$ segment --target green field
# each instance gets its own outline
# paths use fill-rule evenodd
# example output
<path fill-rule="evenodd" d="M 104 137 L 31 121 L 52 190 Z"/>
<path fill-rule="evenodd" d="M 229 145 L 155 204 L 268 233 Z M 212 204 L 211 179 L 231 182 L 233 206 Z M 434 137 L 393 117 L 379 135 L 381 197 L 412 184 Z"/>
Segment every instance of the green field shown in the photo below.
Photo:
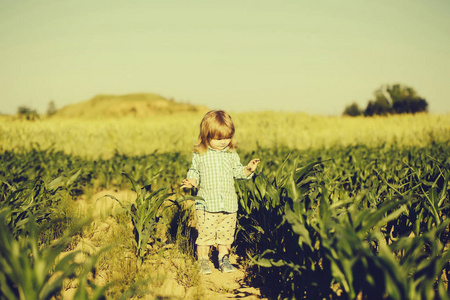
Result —
<path fill-rule="evenodd" d="M 407 115 L 367 118 L 322 117 L 296 113 L 263 112 L 259 113 L 230 113 L 235 123 L 241 161 L 245 163 L 255 156 L 262 160 L 252 181 L 235 181 L 239 199 L 238 226 L 233 252 L 245 274 L 244 281 L 247 286 L 257 289 L 260 296 L 271 299 L 449 299 L 448 279 L 450 275 L 449 231 L 450 119 L 448 115 Z M 99 119 L 46 119 L 33 122 L 0 117 L 0 239 L 0 299 L 96 299 L 105 296 L 110 299 L 171 297 L 175 299 L 206 299 L 231 292 L 218 288 L 213 296 L 196 272 L 193 253 L 195 232 L 192 222 L 192 194 L 178 188 L 189 166 L 192 146 L 196 139 L 202 114 L 183 113 L 145 118 Z M 182 288 L 171 293 L 164 289 L 168 281 Z"/>

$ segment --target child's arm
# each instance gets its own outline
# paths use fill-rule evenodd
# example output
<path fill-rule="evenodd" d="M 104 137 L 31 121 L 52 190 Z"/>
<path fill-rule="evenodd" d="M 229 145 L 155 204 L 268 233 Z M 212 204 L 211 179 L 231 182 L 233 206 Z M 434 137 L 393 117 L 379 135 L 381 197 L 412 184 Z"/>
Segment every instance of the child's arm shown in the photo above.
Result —
<path fill-rule="evenodd" d="M 181 188 L 188 188 L 197 187 L 200 182 L 199 169 L 199 163 L 198 158 L 199 160 L 199 156 L 198 154 L 194 152 L 192 158 L 191 166 L 187 174 L 187 178 L 183 180 L 181 184 Z"/>
<path fill-rule="evenodd" d="M 254 159 L 252 159 L 244 169 L 245 176 L 247 177 L 255 171 L 260 161 L 260 159 L 256 158 Z"/>

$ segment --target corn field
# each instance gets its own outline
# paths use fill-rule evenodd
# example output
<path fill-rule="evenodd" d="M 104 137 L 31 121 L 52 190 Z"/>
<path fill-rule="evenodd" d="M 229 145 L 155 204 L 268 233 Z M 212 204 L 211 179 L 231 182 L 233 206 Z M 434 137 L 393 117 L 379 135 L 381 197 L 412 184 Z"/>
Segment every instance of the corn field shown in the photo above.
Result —
<path fill-rule="evenodd" d="M 450 117 L 429 115 L 401 116 L 365 119 L 315 117 L 300 114 L 254 113 L 231 115 L 235 120 L 242 163 L 258 156 L 262 160 L 252 180 L 235 182 L 239 202 L 238 227 L 233 251 L 248 262 L 246 281 L 255 287 L 265 287 L 265 297 L 275 299 L 449 299 L 450 256 L 449 239 Z M 127 298 L 139 296 L 139 282 L 148 280 L 142 272 L 150 262 L 154 253 L 164 252 L 184 236 L 188 240 L 178 243 L 182 252 L 193 253 L 193 242 L 188 233 L 189 201 L 195 198 L 195 190 L 188 194 L 178 187 L 190 164 L 190 151 L 196 138 L 200 116 L 185 115 L 183 119 L 175 117 L 157 117 L 151 120 L 105 120 L 101 121 L 51 120 L 36 122 L 0 120 L 0 280 L 0 299 L 47 299 L 60 297 L 61 291 L 69 285 L 76 285 L 72 299 Z M 119 228 L 125 241 L 121 245 L 97 243 L 95 252 L 77 248 L 95 222 L 90 214 L 77 209 L 77 202 L 104 190 L 133 192 L 129 204 L 111 194 L 96 200 L 118 203 L 122 213 L 113 217 L 125 225 Z M 127 265 L 123 268 L 135 273 L 127 278 L 119 278 L 121 290 L 113 290 L 113 281 L 101 282 L 94 275 L 109 270 L 108 258 L 115 251 L 126 256 Z"/>

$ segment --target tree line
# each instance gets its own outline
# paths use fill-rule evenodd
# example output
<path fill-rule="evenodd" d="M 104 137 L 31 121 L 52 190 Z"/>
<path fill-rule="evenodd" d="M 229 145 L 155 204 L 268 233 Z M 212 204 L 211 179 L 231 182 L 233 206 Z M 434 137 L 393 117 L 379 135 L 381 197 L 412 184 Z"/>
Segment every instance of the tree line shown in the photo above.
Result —
<path fill-rule="evenodd" d="M 411 113 L 428 112 L 428 104 L 426 100 L 418 95 L 418 94 L 413 88 L 399 84 L 394 84 L 392 85 L 383 85 L 374 92 L 375 99 L 369 101 L 365 109 L 361 109 L 357 103 L 355 102 L 347 106 L 342 115 L 353 116 L 358 116 L 362 115 L 367 116 Z"/>
<path fill-rule="evenodd" d="M 19 118 L 28 120 L 33 121 L 40 119 L 40 116 L 36 109 L 25 106 L 23 105 L 18 107 L 17 112 L 17 116 L 18 114 Z M 47 111 L 46 113 L 48 117 L 50 117 L 54 115 L 57 111 L 54 101 L 50 101 L 48 105 Z"/>

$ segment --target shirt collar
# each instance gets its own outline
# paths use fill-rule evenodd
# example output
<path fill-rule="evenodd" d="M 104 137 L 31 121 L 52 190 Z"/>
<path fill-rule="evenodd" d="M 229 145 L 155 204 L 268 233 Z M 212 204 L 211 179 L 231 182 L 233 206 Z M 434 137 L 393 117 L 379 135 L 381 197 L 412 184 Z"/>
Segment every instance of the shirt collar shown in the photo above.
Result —
<path fill-rule="evenodd" d="M 225 152 L 229 151 L 229 146 L 228 146 L 221 150 L 217 150 L 212 148 L 209 146 L 208 145 L 208 150 L 210 150 L 216 152 Z"/>

